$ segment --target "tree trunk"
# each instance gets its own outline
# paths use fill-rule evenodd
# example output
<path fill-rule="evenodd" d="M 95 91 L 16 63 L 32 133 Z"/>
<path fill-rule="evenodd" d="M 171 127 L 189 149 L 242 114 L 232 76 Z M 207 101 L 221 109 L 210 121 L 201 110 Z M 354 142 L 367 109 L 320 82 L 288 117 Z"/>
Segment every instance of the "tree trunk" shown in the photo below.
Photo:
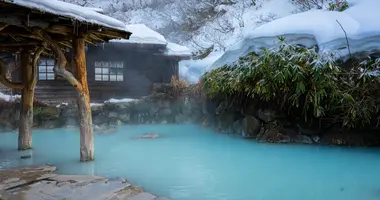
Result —
<path fill-rule="evenodd" d="M 89 91 L 87 81 L 86 63 L 85 50 L 85 40 L 82 38 L 75 38 L 74 41 L 75 61 L 77 68 L 77 78 L 82 87 L 81 90 L 77 88 L 78 92 L 78 96 L 77 100 L 79 112 L 80 122 L 80 161 L 85 162 L 94 160 L 94 141 L 93 136 L 92 117 L 91 112 Z"/>
<path fill-rule="evenodd" d="M 32 132 L 31 134 L 33 123 L 33 105 L 34 93 L 35 83 L 34 79 L 35 77 L 33 73 L 33 67 L 38 67 L 32 65 L 32 61 L 33 57 L 30 51 L 21 51 L 21 66 L 22 80 L 24 87 L 22 90 L 21 106 L 20 117 L 19 131 L 18 140 L 18 150 L 24 150 L 32 148 Z"/>

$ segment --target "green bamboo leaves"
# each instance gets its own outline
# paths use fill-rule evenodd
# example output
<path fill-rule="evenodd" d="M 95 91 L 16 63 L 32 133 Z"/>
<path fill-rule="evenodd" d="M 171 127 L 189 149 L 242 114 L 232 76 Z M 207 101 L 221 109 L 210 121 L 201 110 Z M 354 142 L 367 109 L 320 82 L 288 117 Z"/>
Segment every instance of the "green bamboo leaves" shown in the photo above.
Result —
<path fill-rule="evenodd" d="M 325 117 L 335 119 L 343 125 L 350 128 L 367 125 L 379 116 L 380 102 L 380 59 L 368 58 L 347 66 L 343 67 L 330 56 L 320 55 L 312 49 L 286 44 L 284 38 L 280 38 L 280 46 L 275 49 L 264 49 L 260 55 L 252 53 L 240 58 L 235 64 L 221 67 L 206 73 L 202 76 L 202 80 L 205 92 L 211 97 L 217 97 L 226 100 L 234 98 L 238 95 L 242 102 L 246 102 L 245 99 L 254 99 L 266 102 L 278 102 L 274 106 L 289 113 L 296 111 L 301 113 L 306 121 L 313 119 Z"/>

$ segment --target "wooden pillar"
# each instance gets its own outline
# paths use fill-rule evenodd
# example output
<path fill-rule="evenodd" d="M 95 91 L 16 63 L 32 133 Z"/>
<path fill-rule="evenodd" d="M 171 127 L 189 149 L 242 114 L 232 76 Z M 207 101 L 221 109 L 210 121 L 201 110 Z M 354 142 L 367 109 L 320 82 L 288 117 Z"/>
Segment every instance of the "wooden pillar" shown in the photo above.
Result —
<path fill-rule="evenodd" d="M 34 74 L 38 70 L 33 70 L 33 67 L 37 67 L 32 64 L 33 59 L 32 52 L 28 50 L 21 51 L 21 73 L 22 81 L 25 87 L 22 89 L 21 100 L 20 121 L 19 125 L 18 146 L 18 150 L 24 150 L 32 148 L 32 137 L 33 115 L 33 107 L 34 91 L 36 80 L 36 75 Z"/>
<path fill-rule="evenodd" d="M 82 87 L 82 88 L 78 90 L 78 96 L 77 100 L 79 112 L 80 122 L 80 161 L 85 162 L 94 160 L 94 143 L 93 134 L 92 119 L 90 103 L 90 98 L 87 80 L 86 64 L 85 47 L 85 42 L 84 38 L 75 38 L 74 43 L 75 61 L 77 69 L 77 78 Z"/>

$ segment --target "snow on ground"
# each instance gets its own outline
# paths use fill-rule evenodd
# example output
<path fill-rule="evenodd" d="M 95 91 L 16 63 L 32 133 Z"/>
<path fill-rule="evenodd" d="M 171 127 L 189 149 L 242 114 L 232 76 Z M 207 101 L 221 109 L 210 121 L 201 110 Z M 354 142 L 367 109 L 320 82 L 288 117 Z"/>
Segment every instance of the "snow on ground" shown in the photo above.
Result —
<path fill-rule="evenodd" d="M 0 99 L 8 102 L 13 101 L 17 99 L 21 98 L 21 95 L 8 95 L 0 92 Z"/>
<path fill-rule="evenodd" d="M 125 30 L 125 24 L 122 22 L 111 17 L 98 13 L 99 10 L 95 10 L 92 8 L 88 8 L 68 3 L 56 0 L 11 0 L 12 3 L 31 8 L 35 8 L 47 12 L 63 16 L 74 18 L 80 21 L 84 21 L 90 23 L 100 24 L 104 26 L 121 30 Z M 9 0 L 0 0 L 3 1 L 9 2 Z"/>
<path fill-rule="evenodd" d="M 367 55 L 380 50 L 380 20 L 373 20 L 380 18 L 380 13 L 374 8 L 380 8 L 380 0 L 349 0 L 351 7 L 342 12 L 322 10 L 312 10 L 305 12 L 284 17 L 265 24 L 257 28 L 245 35 L 243 40 L 228 49 L 221 58 L 216 61 L 210 68 L 214 68 L 237 61 L 240 56 L 243 56 L 252 51 L 257 51 L 264 47 L 270 48 L 278 44 L 278 36 L 285 36 L 288 43 L 303 45 L 309 47 L 318 45 L 320 53 L 329 52 L 336 52 L 338 56 L 344 58 L 349 55 L 349 51 L 344 31 L 346 31 L 350 46 L 350 50 L 352 54 L 358 53 Z M 342 25 L 343 29 L 340 27 L 339 23 Z"/>

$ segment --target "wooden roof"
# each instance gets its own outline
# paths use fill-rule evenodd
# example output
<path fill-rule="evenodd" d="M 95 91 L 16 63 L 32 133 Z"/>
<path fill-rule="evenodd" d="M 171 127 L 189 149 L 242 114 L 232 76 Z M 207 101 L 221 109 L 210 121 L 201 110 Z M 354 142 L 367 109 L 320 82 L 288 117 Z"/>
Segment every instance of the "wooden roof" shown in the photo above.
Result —
<path fill-rule="evenodd" d="M 74 37 L 84 37 L 86 42 L 93 44 L 107 42 L 112 39 L 129 39 L 131 33 L 119 27 L 113 27 L 103 23 L 94 23 L 94 21 L 79 18 L 69 14 L 61 13 L 55 13 L 50 10 L 46 10 L 30 6 L 21 5 L 16 2 L 21 0 L 14 0 L 15 2 L 11 2 L 8 0 L 0 0 L 0 51 L 19 52 L 21 49 L 29 46 L 33 47 L 41 45 L 47 39 L 56 43 L 62 48 L 72 48 L 72 42 Z M 46 54 L 51 54 L 51 51 L 48 46 L 43 53 Z M 113 18 L 107 17 L 108 21 Z"/>

